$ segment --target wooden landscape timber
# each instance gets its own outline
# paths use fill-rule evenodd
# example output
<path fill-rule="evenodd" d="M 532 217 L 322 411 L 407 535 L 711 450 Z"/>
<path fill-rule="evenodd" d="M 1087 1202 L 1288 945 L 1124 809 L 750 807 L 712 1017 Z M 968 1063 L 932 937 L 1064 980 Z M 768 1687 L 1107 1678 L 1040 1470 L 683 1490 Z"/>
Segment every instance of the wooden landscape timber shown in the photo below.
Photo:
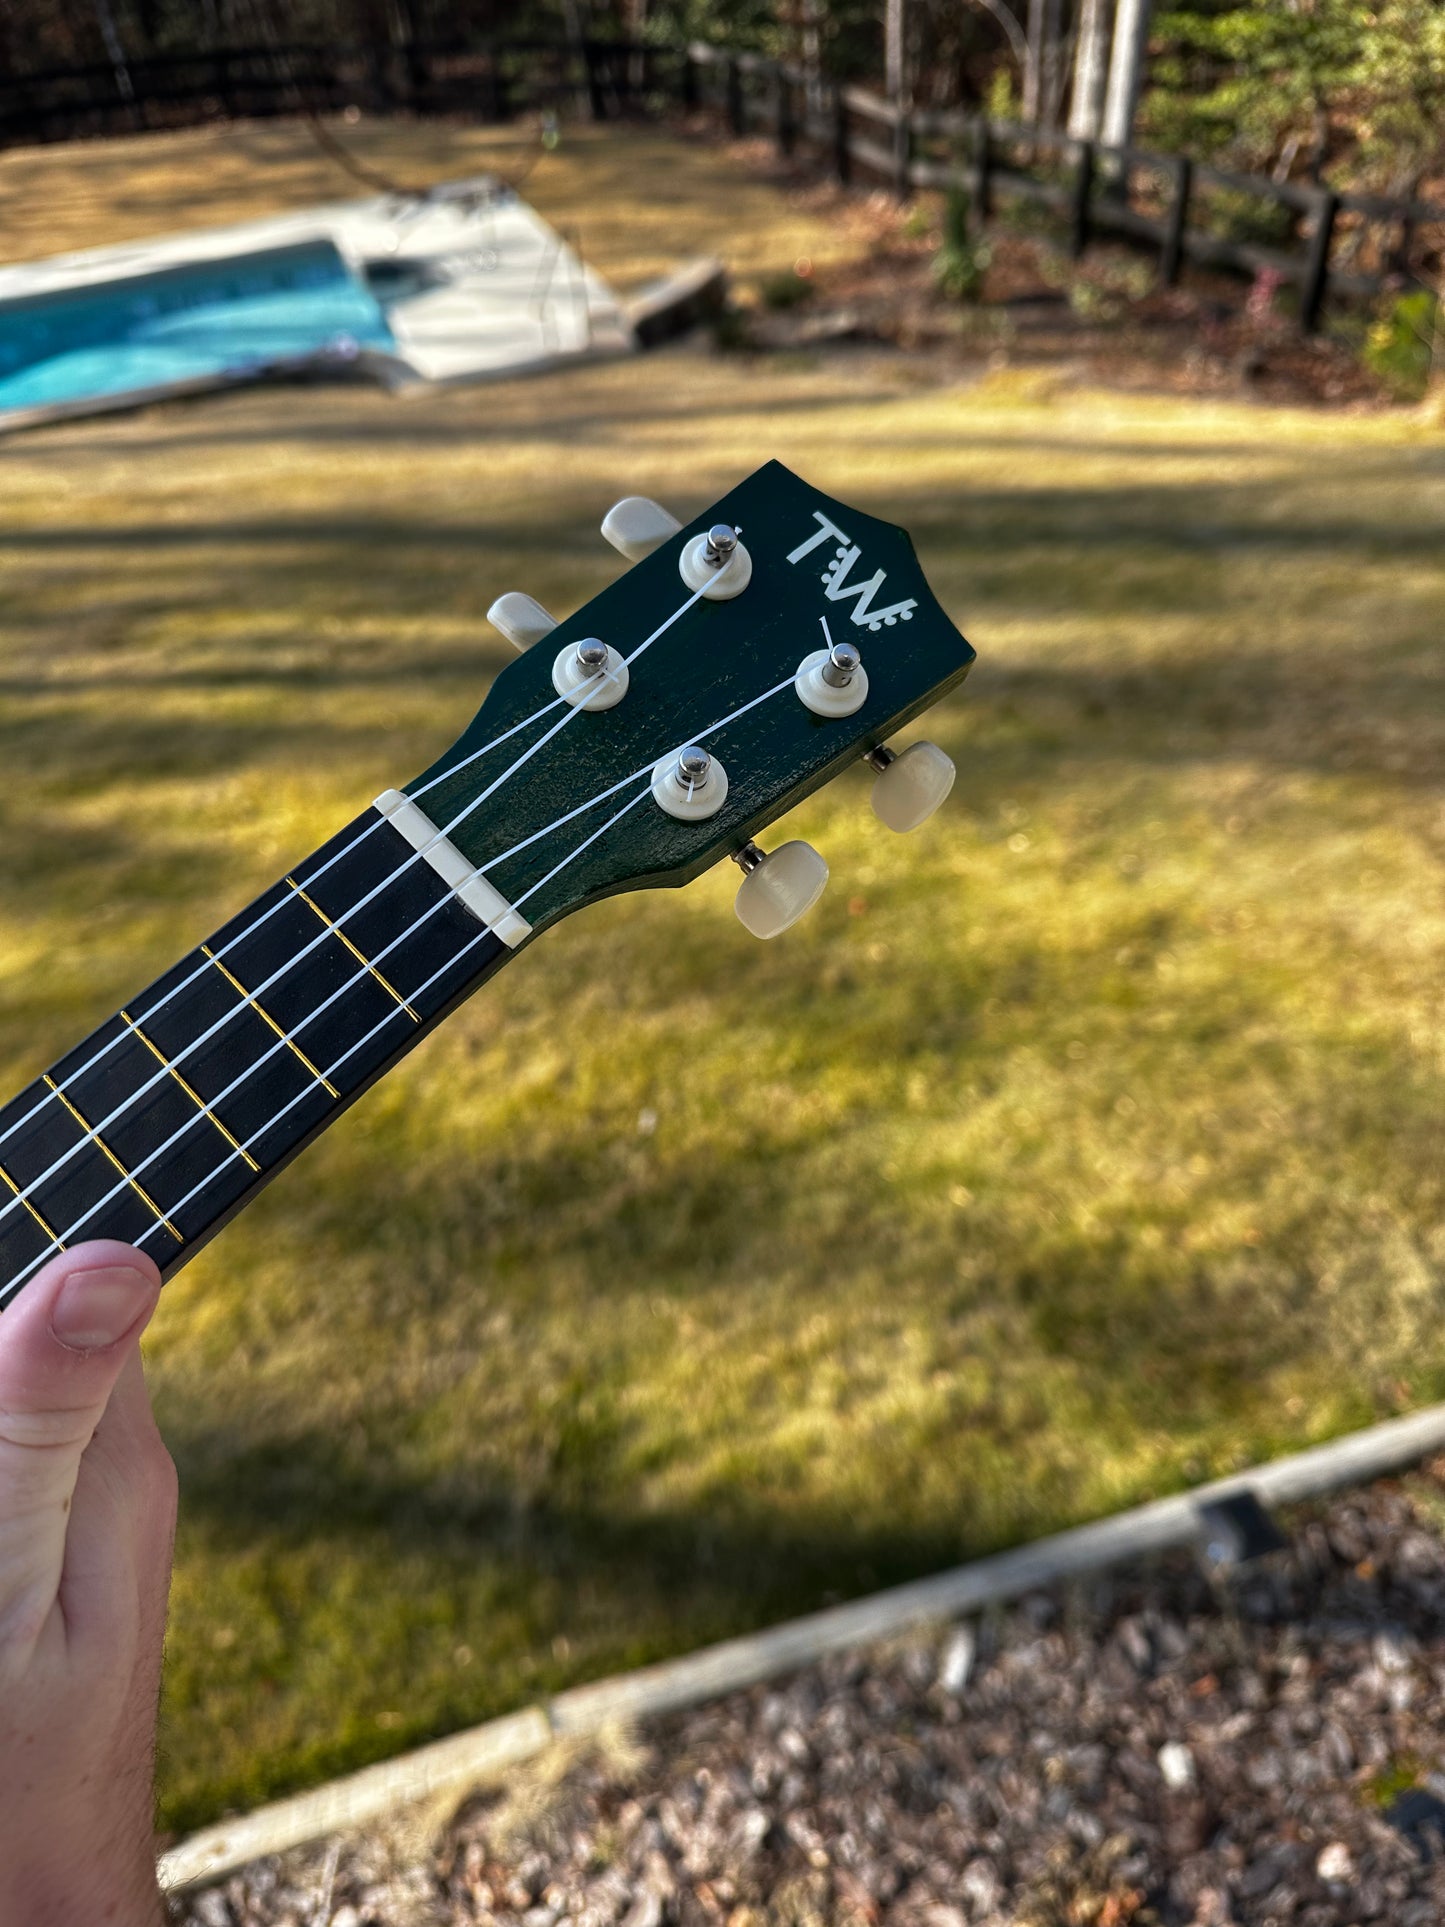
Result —
<path fill-rule="evenodd" d="M 828 1654 L 899 1637 L 918 1627 L 978 1612 L 1085 1574 L 1207 1540 L 1207 1508 L 1244 1496 L 1266 1506 L 1294 1503 L 1367 1482 L 1417 1463 L 1445 1445 L 1445 1407 L 1437 1406 L 1365 1429 L 1267 1465 L 912 1582 L 618 1677 L 596 1681 L 303 1793 L 203 1829 L 171 1848 L 160 1860 L 161 1882 L 170 1893 L 208 1884 L 252 1861 L 372 1824 L 390 1813 L 428 1801 L 460 1801 L 472 1787 L 496 1782 L 559 1740 L 573 1742 L 685 1709 L 801 1669 Z"/>

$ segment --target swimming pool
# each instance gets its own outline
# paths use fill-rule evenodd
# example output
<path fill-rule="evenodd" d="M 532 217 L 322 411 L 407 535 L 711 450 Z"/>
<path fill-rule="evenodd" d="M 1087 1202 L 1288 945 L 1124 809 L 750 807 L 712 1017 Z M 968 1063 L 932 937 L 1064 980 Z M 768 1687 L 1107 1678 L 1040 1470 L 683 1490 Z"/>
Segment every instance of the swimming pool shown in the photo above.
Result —
<path fill-rule="evenodd" d="M 7 301 L 0 305 L 0 411 L 81 402 L 237 376 L 323 354 L 347 359 L 367 348 L 394 355 L 397 346 L 382 307 L 327 238 L 318 237 L 256 253 L 201 261 Z"/>

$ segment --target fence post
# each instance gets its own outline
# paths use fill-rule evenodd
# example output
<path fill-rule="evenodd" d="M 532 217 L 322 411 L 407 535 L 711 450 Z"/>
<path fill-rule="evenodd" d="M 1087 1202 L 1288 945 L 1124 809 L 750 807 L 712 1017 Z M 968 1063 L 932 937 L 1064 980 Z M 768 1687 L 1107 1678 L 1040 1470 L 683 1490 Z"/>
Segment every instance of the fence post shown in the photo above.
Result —
<path fill-rule="evenodd" d="M 1085 139 L 1077 143 L 1077 161 L 1071 212 L 1071 254 L 1076 260 L 1082 256 L 1088 244 L 1090 225 L 1090 209 L 1095 163 L 1095 142 Z"/>
<path fill-rule="evenodd" d="M 895 197 L 900 203 L 906 203 L 911 195 L 910 167 L 912 156 L 912 128 L 911 117 L 900 101 L 896 106 L 893 143 L 893 189 Z"/>
<path fill-rule="evenodd" d="M 745 112 L 741 66 L 736 55 L 729 55 L 726 64 L 726 96 L 729 128 L 734 136 L 741 136 L 746 131 Z"/>
<path fill-rule="evenodd" d="M 848 185 L 851 173 L 851 156 L 849 146 L 848 112 L 843 83 L 836 83 L 833 90 L 833 111 L 834 127 L 833 150 L 833 170 L 839 185 Z"/>
<path fill-rule="evenodd" d="M 582 41 L 585 86 L 589 118 L 594 122 L 602 122 L 606 117 L 606 105 L 597 55 L 599 50 L 591 39 L 587 38 Z"/>
<path fill-rule="evenodd" d="M 1189 204 L 1192 190 L 1193 164 L 1187 156 L 1178 156 L 1174 162 L 1174 193 L 1165 221 L 1159 273 L 1161 284 L 1167 287 L 1177 285 L 1181 273 Z"/>
<path fill-rule="evenodd" d="M 1327 290 L 1331 242 L 1339 205 L 1338 195 L 1331 190 L 1321 190 L 1317 200 L 1315 223 L 1310 238 L 1301 293 L 1299 322 L 1302 334 L 1312 334 L 1317 330 Z"/>
<path fill-rule="evenodd" d="M 991 211 L 992 146 L 990 126 L 987 117 L 981 116 L 975 124 L 974 133 L 974 203 L 977 221 L 980 226 L 988 219 Z"/>
<path fill-rule="evenodd" d="M 682 107 L 685 112 L 692 113 L 697 109 L 699 102 L 699 78 L 690 45 L 683 48 L 680 76 L 680 94 Z"/>
<path fill-rule="evenodd" d="M 774 63 L 773 70 L 775 89 L 775 136 L 777 149 L 780 156 L 786 158 L 792 155 L 795 145 L 795 128 L 792 110 L 792 95 L 791 84 L 785 64 L 780 61 Z"/>

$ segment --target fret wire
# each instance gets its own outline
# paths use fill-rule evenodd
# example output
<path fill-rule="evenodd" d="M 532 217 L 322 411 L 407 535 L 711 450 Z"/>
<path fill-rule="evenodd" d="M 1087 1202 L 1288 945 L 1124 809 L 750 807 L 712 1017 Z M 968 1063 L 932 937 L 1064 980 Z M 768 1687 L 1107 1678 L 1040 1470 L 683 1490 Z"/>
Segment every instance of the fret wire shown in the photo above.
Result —
<path fill-rule="evenodd" d="M 126 1010 L 122 1009 L 119 1014 L 136 1036 L 167 1069 L 182 1089 L 211 1121 L 224 1138 L 244 1157 L 252 1169 L 259 1172 L 261 1168 L 243 1149 L 226 1125 Z"/>
<path fill-rule="evenodd" d="M 564 698 L 554 699 L 419 787 L 415 794 L 422 795 L 499 747 L 513 736 L 551 712 Z M 337 864 L 353 853 L 381 826 L 384 819 L 375 818 L 346 846 L 332 855 L 306 882 L 314 885 Z M 147 1022 L 207 973 L 204 965 L 168 991 L 158 1002 L 142 1013 L 141 1022 Z M 281 908 L 284 897 L 260 914 L 254 923 L 222 946 L 222 956 L 254 934 Z M 64 1080 L 67 1085 L 93 1068 L 113 1049 L 123 1034 L 119 1032 Z M 49 1100 L 41 1100 L 30 1111 L 0 1132 L 0 1144 L 32 1120 Z M 413 858 L 401 867 L 408 867 Z"/>
<path fill-rule="evenodd" d="M 55 1082 L 48 1072 L 43 1074 L 43 1080 L 86 1134 L 87 1139 L 94 1143 L 115 1168 L 120 1171 L 124 1180 L 139 1196 L 156 1217 L 179 1243 L 185 1243 L 182 1235 L 133 1174 Z"/>
<path fill-rule="evenodd" d="M 255 1002 L 255 996 L 259 994 L 259 990 L 264 990 L 288 969 L 317 946 L 320 942 L 324 941 L 324 933 L 302 949 L 296 958 L 291 959 L 282 969 L 275 972 L 260 985 L 257 993 L 247 993 L 234 977 L 220 964 L 217 956 L 209 950 L 209 946 L 201 945 L 202 952 L 207 955 L 209 961 L 215 964 L 217 968 L 221 970 L 222 974 L 227 977 L 238 990 L 249 1007 L 256 1008 L 265 1021 L 276 1031 L 282 1043 L 291 1044 L 291 1038 L 277 1026 L 274 1020 L 261 1010 Z M 509 850 L 502 853 L 485 866 L 478 866 L 482 869 L 492 868 L 509 856 L 514 854 L 527 843 L 535 842 L 541 837 L 549 834 L 563 823 L 573 818 L 598 802 L 613 794 L 628 781 L 636 780 L 637 776 L 647 773 L 645 769 L 640 769 L 631 774 L 620 783 L 611 786 L 593 798 L 586 804 L 570 812 L 566 816 L 547 826 L 542 830 L 525 840 L 525 844 L 520 844 Z M 764 692 L 758 696 L 751 699 L 748 703 L 741 705 L 728 715 L 709 725 L 701 734 L 705 736 L 709 736 L 715 733 L 744 713 L 755 707 L 760 703 L 769 699 L 780 691 L 792 686 L 791 679 L 781 682 L 772 689 Z M 364 907 L 384 890 L 391 883 L 396 881 L 404 870 L 408 867 L 408 863 L 403 863 L 398 870 L 391 873 L 378 885 L 349 910 L 345 915 L 350 915 Z M 207 1030 L 201 1038 L 197 1039 L 183 1051 L 177 1054 L 177 1061 L 188 1055 L 224 1027 L 225 1025 L 235 1013 L 230 1012 Z M 119 1106 L 111 1118 L 103 1121 L 102 1128 L 121 1114 L 128 1105 L 134 1102 L 148 1090 L 161 1080 L 162 1073 L 158 1073 L 156 1078 L 152 1079 L 149 1084 L 143 1086 L 127 1100 L 125 1105 Z M 33 1182 L 31 1188 L 50 1176 L 66 1162 L 74 1150 L 80 1148 L 78 1144 L 72 1148 L 72 1152 L 67 1152 Z M 386 954 L 418 929 L 422 923 L 426 921 L 426 916 L 415 922 L 407 931 L 402 933 L 402 937 L 396 940 L 393 944 L 388 946 L 379 953 L 379 959 L 384 958 Z M 345 989 L 349 988 L 353 979 L 343 986 L 320 1006 L 316 1012 L 311 1013 L 306 1021 L 310 1021 L 310 1018 L 320 1015 Z M 643 648 L 647 647 L 649 643 L 669 625 L 671 621 L 676 619 L 676 615 L 684 611 L 679 609 L 658 631 L 654 632 L 654 637 L 648 639 L 647 643 L 640 645 L 639 650 L 633 654 L 640 654 Z M 291 1045 L 298 1056 L 306 1067 L 313 1075 L 317 1075 L 310 1061 L 298 1047 Z M 252 934 L 257 926 L 253 926 L 252 932 L 241 932 L 233 942 L 238 943 L 244 941 L 247 935 Z M 694 596 L 688 603 L 683 605 L 684 610 L 697 601 L 698 597 Z M 12 1207 L 8 1205 L 0 1208 L 0 1218 Z M 427 916 L 433 915 L 435 910 L 441 908 L 443 904 L 433 905 L 433 910 L 428 912 Z M 337 861 L 346 852 L 340 852 L 333 861 Z M 161 1150 L 168 1148 L 172 1140 L 168 1140 L 166 1145 L 162 1146 Z M 504 772 L 502 777 L 497 780 L 502 781 L 509 772 Z M 274 1047 L 272 1052 L 267 1052 L 267 1058 L 274 1053 Z M 233 946 L 229 944 L 223 947 L 225 950 Z M 273 911 L 278 908 L 279 904 L 271 907 Z M 576 711 L 569 711 L 569 714 L 581 713 Z M 296 1027 L 299 1029 L 304 1027 L 304 1023 Z M 255 1066 L 250 1069 L 259 1068 L 259 1063 Z M 21 1194 L 21 1201 L 24 1201 L 24 1194 Z M 283 898 L 279 901 L 283 902 L 289 900 Z M 542 746 L 540 742 L 534 748 Z M 339 1095 L 332 1090 L 332 1095 Z M 554 729 L 549 735 L 556 733 Z M 234 1088 L 234 1084 L 227 1089 Z M 265 1062 L 265 1057 L 260 1062 Z M 548 740 L 545 737 L 542 741 Z M 77 1071 L 76 1075 L 81 1074 Z M 216 1101 L 220 1101 L 219 1097 Z"/>
<path fill-rule="evenodd" d="M 53 1077 L 46 1073 L 44 1080 L 50 1094 L 60 1099 L 61 1103 L 86 1133 L 82 1142 L 94 1141 L 117 1170 L 121 1172 L 124 1185 L 132 1187 L 143 1200 L 159 1222 L 181 1243 L 185 1241 L 175 1227 L 144 1190 L 133 1173 L 129 1171 L 100 1136 L 100 1126 L 92 1127 L 69 1100 L 60 1086 Z M 211 950 L 209 945 L 201 945 L 201 951 L 208 963 L 215 966 L 226 980 L 231 983 L 241 996 L 245 1005 L 255 1009 L 258 1015 L 278 1034 L 278 1045 L 283 1044 L 291 1048 L 315 1081 L 329 1091 L 339 1102 L 339 1095 L 327 1074 L 320 1073 L 288 1035 L 280 1029 L 273 1018 L 258 1003 L 256 994 L 248 992 L 221 962 L 217 953 Z M 536 743 L 495 780 L 473 803 L 463 810 L 449 827 L 453 827 L 488 798 L 538 751 L 546 745 L 578 712 L 569 705 L 567 714 Z M 174 1064 L 155 1048 L 151 1040 L 142 1034 L 142 1040 L 160 1060 L 163 1067 L 161 1071 L 137 1092 L 133 1093 L 126 1103 L 118 1108 L 116 1115 L 120 1114 L 166 1076 L 173 1076 L 199 1106 L 198 1114 L 204 1114 L 216 1125 L 220 1122 L 210 1108 L 178 1073 Z M 630 662 L 640 655 L 683 614 L 701 599 L 700 592 L 690 597 L 625 659 Z M 11 1181 L 10 1188 L 16 1193 L 12 1203 L 18 1201 L 26 1204 L 27 1209 L 52 1244 L 59 1249 L 65 1249 L 64 1237 L 69 1235 L 69 1230 L 65 1235 L 56 1234 L 30 1203 L 28 1196 Z M 412 852 L 398 870 L 387 877 L 358 903 L 353 905 L 337 919 L 337 924 L 377 897 L 404 870 L 410 867 L 421 852 Z M 515 726 L 501 737 L 440 774 L 423 787 L 423 792 L 430 789 L 469 763 L 474 761 L 508 736 L 515 734 L 529 720 L 537 720 L 535 717 Z M 309 881 L 314 881 L 353 851 L 379 826 L 379 821 L 373 821 L 350 843 L 334 853 Z M 242 943 L 256 932 L 279 908 L 283 898 L 263 912 L 247 929 L 243 929 L 221 946 L 222 954 Z M 428 988 L 455 966 L 457 961 L 494 933 L 484 929 L 439 971 L 427 979 L 423 991 Z M 205 974 L 204 968 L 193 972 L 178 985 L 173 987 L 143 1015 L 148 1019 L 176 997 L 188 986 Z M 106 1055 L 127 1031 L 118 1033 L 73 1072 L 68 1075 L 67 1082 L 83 1075 Z M 366 959 L 355 945 L 347 942 L 347 946 L 358 959 L 382 981 L 384 986 L 397 1000 L 397 1008 L 406 1008 L 415 1021 L 421 1021 L 405 1002 L 375 969 L 374 963 Z M 352 1046 L 337 1059 L 333 1069 L 343 1063 L 375 1036 L 394 1015 L 395 1011 L 389 1011 L 381 1023 L 373 1027 L 359 1043 Z M 327 933 L 341 935 L 337 925 L 327 918 L 305 891 L 300 888 L 293 877 L 287 877 L 288 886 L 304 897 L 313 909 L 318 911 L 327 927 Z M 31 1110 L 0 1133 L 0 1142 L 19 1129 L 43 1108 L 43 1099 L 41 1104 L 33 1106 Z M 417 919 L 399 939 L 382 952 L 383 956 L 398 943 L 411 936 L 434 912 L 429 910 L 422 918 Z M 69 1153 L 52 1165 L 48 1171 L 40 1174 L 27 1189 L 39 1184 L 52 1174 L 59 1164 L 65 1162 L 70 1154 Z M 548 826 L 539 835 L 554 834 L 563 821 L 571 819 L 578 812 L 570 812 L 567 817 Z M 113 1187 L 112 1192 L 86 1213 L 85 1217 L 93 1216 L 121 1187 Z M 231 1155 L 246 1155 L 245 1151 L 239 1146 L 231 1135 L 222 1128 L 222 1134 L 227 1136 L 233 1147 Z M 147 1158 L 141 1161 L 139 1169 L 152 1162 L 168 1146 L 161 1146 Z M 206 1033 L 206 1038 L 219 1029 L 237 1013 L 231 1012 Z M 135 1029 L 138 1033 L 141 1027 L 126 1013 L 123 1019 L 129 1029 Z M 18 1289 L 19 1285 L 36 1267 L 32 1263 L 11 1288 Z M 295 1028 L 300 1029 L 318 1015 L 320 1011 L 312 1013 Z M 299 1096 L 288 1103 L 278 1117 L 292 1109 L 299 1100 Z M 205 1037 L 194 1041 L 186 1050 L 195 1049 L 205 1041 Z M 544 714 L 556 705 L 548 703 L 538 715 Z M 433 906 L 433 910 L 443 907 L 451 899 L 447 898 L 440 904 Z M 289 969 L 298 959 L 292 958 L 283 969 Z M 326 1000 L 326 1004 L 332 1003 L 340 991 Z M 255 1142 L 265 1132 L 255 1134 L 250 1141 Z M 173 1133 L 168 1144 L 182 1133 Z M 265 1129 L 273 1128 L 277 1120 L 273 1120 Z M 182 1131 L 196 1120 L 190 1118 Z M 341 987 L 342 991 L 350 987 L 349 983 Z M 143 1238 L 149 1235 L 148 1231 L 141 1234 Z M 315 948 L 315 942 L 306 949 Z M 229 1156 L 222 1162 L 230 1162 Z M 422 991 L 417 991 L 415 995 L 420 996 Z M 528 842 L 537 840 L 535 836 Z M 84 1218 L 77 1222 L 84 1223 Z M 206 1181 L 212 1182 L 213 1178 Z"/>
<path fill-rule="evenodd" d="M 238 1075 L 227 1087 L 218 1094 L 214 1102 L 218 1104 L 222 1102 L 266 1061 L 285 1045 L 290 1043 L 290 1039 L 283 1034 L 278 1043 L 270 1047 L 264 1057 Z M 389 946 L 378 955 L 384 958 L 388 951 L 397 947 L 411 936 L 438 911 L 452 905 L 455 900 L 449 894 L 439 900 L 423 917 L 418 919 Z M 197 1119 L 193 1118 L 179 1130 L 175 1132 L 137 1165 L 137 1171 L 143 1171 L 174 1146 Z M 460 951 L 412 995 L 418 998 L 465 954 L 484 938 L 493 934 L 485 928 Z M 68 1237 L 121 1191 L 126 1187 L 123 1185 L 115 1187 L 86 1211 L 81 1218 L 67 1228 L 63 1236 Z M 356 979 L 352 978 L 338 988 L 304 1021 L 309 1022 L 315 1017 L 319 1015 L 354 985 Z M 303 1091 L 279 1112 L 261 1132 L 253 1134 L 249 1141 L 253 1143 L 282 1116 L 286 1114 L 307 1093 Z M 335 1069 L 373 1036 L 382 1027 L 378 1025 L 339 1059 L 331 1068 Z M 336 1096 L 340 1096 L 321 1074 L 313 1070 L 314 1081 L 321 1083 Z M 43 1257 L 28 1268 L 15 1283 L 23 1282 L 25 1278 L 43 1262 Z M 396 1015 L 396 1009 L 388 1012 L 387 1022 Z M 46 1174 L 42 1174 L 42 1178 L 35 1181 L 40 1182 Z M 297 1028 L 305 1028 L 303 1024 Z"/>
<path fill-rule="evenodd" d="M 495 934 L 485 928 L 411 995 L 420 998 L 479 943 Z M 336 1072 L 347 1059 L 374 1039 L 398 1013 L 393 1009 L 350 1049 L 328 1066 L 328 1075 Z M 295 1096 L 245 1142 L 253 1146 L 280 1122 L 309 1092 L 303 1091 Z M 229 1157 L 171 1208 L 177 1215 L 211 1183 L 229 1161 Z M 137 1242 L 142 1243 L 150 1233 L 149 1228 Z"/>
<path fill-rule="evenodd" d="M 0 1164 L 0 1176 L 15 1194 L 16 1199 L 23 1204 L 27 1212 L 49 1239 L 62 1251 L 67 1248 L 42 1214 L 24 1193 L 14 1178 L 4 1166 Z"/>
<path fill-rule="evenodd" d="M 338 926 L 294 878 L 289 875 L 284 880 L 349 951 L 383 987 L 417 1024 L 422 1020 L 381 971 Z"/>
<path fill-rule="evenodd" d="M 229 982 L 276 1034 L 283 1044 L 290 1048 L 314 1078 L 323 1083 L 333 1097 L 339 1097 L 340 1093 L 319 1072 L 306 1054 L 294 1040 L 258 1002 L 254 993 L 250 993 L 206 945 L 202 943 L 201 950 Z"/>

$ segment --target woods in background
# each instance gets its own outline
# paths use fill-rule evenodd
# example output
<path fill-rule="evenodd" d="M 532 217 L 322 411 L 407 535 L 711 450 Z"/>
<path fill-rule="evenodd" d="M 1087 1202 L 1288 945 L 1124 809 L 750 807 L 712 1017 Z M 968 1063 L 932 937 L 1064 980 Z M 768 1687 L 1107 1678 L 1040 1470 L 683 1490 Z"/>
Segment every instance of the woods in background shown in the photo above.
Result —
<path fill-rule="evenodd" d="M 1203 0 L 1152 12 L 1153 0 L 785 0 L 774 6 L 760 0 L 12 0 L 0 13 L 0 70 L 12 73 L 123 62 L 150 54 L 302 42 L 405 49 L 409 44 L 465 44 L 501 35 L 577 43 L 587 36 L 677 43 L 697 38 L 783 56 L 811 71 L 876 86 L 921 108 L 975 105 L 1115 145 L 1136 139 L 1285 179 L 1295 178 L 1409 194 L 1445 172 L 1445 0 L 1251 0 L 1225 7 Z"/>

